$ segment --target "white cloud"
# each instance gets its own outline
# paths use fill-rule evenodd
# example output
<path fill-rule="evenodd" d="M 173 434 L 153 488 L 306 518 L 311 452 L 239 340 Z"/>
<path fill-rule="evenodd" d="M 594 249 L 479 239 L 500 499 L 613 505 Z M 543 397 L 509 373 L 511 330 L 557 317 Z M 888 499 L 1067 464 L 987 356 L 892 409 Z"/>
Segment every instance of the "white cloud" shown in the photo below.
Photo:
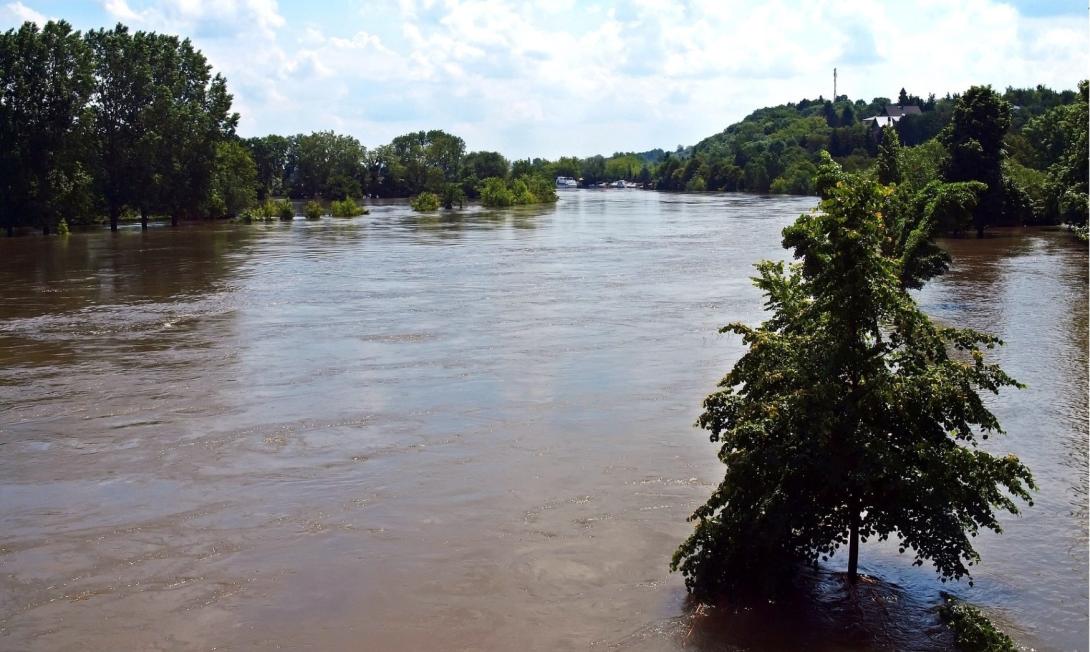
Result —
<path fill-rule="evenodd" d="M 5 5 L 2 12 L 4 23 L 14 23 L 33 22 L 43 26 L 49 19 L 43 14 L 20 2 L 12 2 Z"/>
<path fill-rule="evenodd" d="M 201 33 L 222 34 L 236 34 L 255 30 L 271 38 L 278 29 L 284 26 L 285 20 L 280 14 L 276 0 L 163 0 L 146 4 L 144 9 L 139 11 L 132 8 L 126 0 L 105 0 L 103 7 L 115 19 L 174 32 L 181 32 L 198 37 Z"/>
<path fill-rule="evenodd" d="M 579 154 L 691 144 L 760 107 L 832 93 L 832 67 L 840 69 L 839 92 L 858 98 L 895 95 L 902 86 L 914 94 L 960 92 L 973 83 L 1022 86 L 1040 84 L 1070 89 L 1086 72 L 1087 35 L 1083 20 L 1028 18 L 1001 0 L 939 1 L 861 5 L 843 0 L 812 2 L 717 0 L 619 0 L 603 6 L 567 1 L 506 2 L 499 0 L 361 0 L 359 14 L 327 12 L 317 3 L 289 22 L 274 0 L 107 0 L 103 6 L 110 15 L 139 27 L 190 35 L 228 79 L 246 134 L 340 128 L 374 146 L 410 129 L 443 128 L 462 134 L 470 148 L 498 149 L 513 156 Z"/>

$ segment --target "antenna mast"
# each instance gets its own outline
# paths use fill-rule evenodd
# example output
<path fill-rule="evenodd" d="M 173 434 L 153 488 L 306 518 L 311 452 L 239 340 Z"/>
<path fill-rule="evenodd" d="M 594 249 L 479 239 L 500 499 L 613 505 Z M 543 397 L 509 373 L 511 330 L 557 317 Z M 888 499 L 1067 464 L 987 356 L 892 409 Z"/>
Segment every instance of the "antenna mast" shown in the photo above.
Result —
<path fill-rule="evenodd" d="M 834 103 L 837 97 L 837 70 L 834 66 L 833 77 L 834 91 L 833 98 Z"/>

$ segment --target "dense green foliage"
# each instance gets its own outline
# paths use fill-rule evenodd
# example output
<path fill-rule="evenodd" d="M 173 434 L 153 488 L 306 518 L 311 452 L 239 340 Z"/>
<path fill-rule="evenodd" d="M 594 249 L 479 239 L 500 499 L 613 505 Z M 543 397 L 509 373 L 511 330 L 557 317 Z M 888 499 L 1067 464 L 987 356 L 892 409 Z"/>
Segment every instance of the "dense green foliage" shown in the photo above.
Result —
<path fill-rule="evenodd" d="M 239 216 L 245 221 L 251 221 L 255 219 L 266 221 L 272 221 L 276 219 L 287 221 L 294 219 L 294 208 L 290 201 L 284 200 L 279 200 L 267 199 L 252 210 L 242 211 Z"/>
<path fill-rule="evenodd" d="M 898 134 L 894 128 L 887 126 L 882 129 L 876 164 L 876 174 L 878 182 L 884 184 L 899 183 L 901 178 L 899 160 L 899 154 L 901 146 Z"/>
<path fill-rule="evenodd" d="M 441 204 L 439 196 L 434 193 L 425 191 L 414 197 L 410 198 L 409 202 L 412 209 L 418 212 L 430 212 L 438 210 Z"/>
<path fill-rule="evenodd" d="M 93 87 L 92 64 L 87 43 L 65 22 L 50 22 L 41 30 L 31 22 L 0 35 L 0 221 L 10 234 L 16 225 L 32 225 L 47 233 L 67 214 L 84 209 L 89 202 L 92 181 L 88 171 L 88 149 L 92 116 L 87 109 Z"/>
<path fill-rule="evenodd" d="M 995 628 L 989 619 L 976 608 L 948 595 L 944 595 L 944 603 L 939 609 L 940 618 L 953 632 L 957 649 L 963 652 L 1016 652 L 1017 648 L 1009 636 Z"/>
<path fill-rule="evenodd" d="M 232 138 L 238 116 L 230 112 L 231 99 L 222 76 L 213 75 L 203 55 L 186 39 L 146 32 L 131 32 L 124 26 L 78 34 L 65 22 L 50 21 L 41 29 L 29 22 L 0 35 L 0 180 L 0 218 L 10 235 L 17 226 L 35 226 L 48 233 L 62 218 L 78 222 L 106 213 L 114 229 L 123 211 L 139 212 L 145 225 L 149 213 L 170 215 L 175 222 L 180 217 L 236 211 L 248 199 L 248 189 L 238 192 L 228 185 L 240 177 L 247 182 L 248 168 L 238 162 L 238 152 L 219 147 Z M 226 164 L 230 169 L 217 176 L 216 163 Z"/>
<path fill-rule="evenodd" d="M 688 588 L 698 594 L 773 589 L 801 564 L 816 564 L 847 544 L 849 578 L 855 579 L 859 540 L 897 538 L 919 565 L 929 560 L 944 580 L 962 578 L 979 558 L 969 539 L 982 528 L 1000 531 L 994 509 L 1017 512 L 1016 497 L 1028 501 L 1033 482 L 1028 470 L 1014 456 L 996 457 L 977 447 L 977 437 L 1002 430 L 978 393 L 1018 385 L 996 365 L 985 362 L 984 352 L 1001 343 L 993 336 L 932 323 L 906 291 L 945 271 L 948 259 L 932 242 L 942 216 L 951 212 L 971 213 L 983 186 L 972 182 L 948 187 L 935 181 L 911 195 L 842 169 L 826 156 L 815 180 L 822 204 L 784 231 L 784 247 L 793 249 L 799 264 L 760 262 L 754 283 L 763 291 L 771 318 L 756 328 L 735 322 L 722 330 L 740 334 L 749 349 L 706 400 L 698 424 L 709 431 L 726 468 L 724 480 L 691 518 L 696 529 L 675 554 L 671 567 L 684 573 Z"/>
<path fill-rule="evenodd" d="M 257 172 L 255 164 L 247 151 L 236 139 L 219 142 L 216 151 L 216 160 L 213 169 L 212 187 L 209 212 L 214 217 L 233 217 L 256 203 Z"/>
<path fill-rule="evenodd" d="M 353 217 L 369 213 L 366 209 L 360 206 L 351 197 L 341 200 L 335 200 L 330 203 L 330 214 L 334 217 Z"/>
<path fill-rule="evenodd" d="M 893 103 L 885 98 L 853 102 L 843 95 L 834 102 L 822 98 L 761 109 L 690 148 L 679 148 L 651 168 L 649 186 L 662 190 L 719 190 L 790 194 L 813 194 L 821 152 L 827 151 L 848 171 L 871 171 L 883 183 L 907 176 L 919 187 L 932 180 L 981 181 L 988 187 L 975 214 L 978 228 L 996 224 L 1053 223 L 1085 224 L 1087 163 L 1085 152 L 1086 102 L 1081 90 L 1057 92 L 1041 86 L 1031 89 L 1008 89 L 1001 95 L 986 87 L 973 87 L 964 94 L 924 100 L 901 89 L 896 107 L 919 107 L 919 113 L 905 115 L 890 128 L 877 129 L 861 122 L 865 118 L 882 114 Z M 895 132 L 898 144 L 884 135 Z"/>
<path fill-rule="evenodd" d="M 1034 200 L 1036 213 L 1041 221 L 1047 223 L 1063 222 L 1082 227 L 1087 226 L 1088 196 L 1088 111 L 1088 85 L 1086 80 L 1079 83 L 1079 91 L 1073 103 L 1057 105 L 1026 122 L 1023 134 L 1030 147 L 1018 150 L 1021 154 L 1015 154 L 1010 176 L 1021 183 Z"/>
<path fill-rule="evenodd" d="M 889 101 L 878 97 L 870 104 L 860 101 L 854 103 L 842 96 L 835 102 L 819 99 L 760 109 L 720 133 L 705 139 L 688 150 L 682 149 L 667 155 L 651 174 L 654 187 L 664 190 L 715 190 L 812 194 L 814 177 L 821 152 L 828 151 L 849 170 L 869 167 L 877 150 L 877 140 L 859 120 L 863 117 L 878 114 Z"/>
<path fill-rule="evenodd" d="M 498 152 L 482 151 L 466 152 L 462 139 L 439 130 L 406 134 L 395 138 L 390 144 L 368 149 L 349 137 L 326 133 L 285 137 L 273 135 L 245 140 L 258 169 L 260 196 L 286 194 L 293 197 L 334 197 L 344 194 L 383 197 L 412 197 L 426 191 L 440 195 L 443 207 L 449 208 L 479 197 L 485 180 L 491 178 L 513 181 L 524 177 L 551 180 L 560 175 L 582 180 L 585 187 L 622 179 L 651 185 L 651 168 L 663 155 L 661 150 L 639 153 L 616 153 L 612 157 L 592 156 L 587 158 L 563 157 L 554 162 L 539 158 L 519 160 L 512 163 Z M 335 139 L 341 139 L 340 152 L 352 152 L 339 157 L 313 155 L 317 151 L 331 150 Z M 321 179 L 338 179 L 338 183 L 325 183 Z M 316 146 L 319 141 L 328 143 L 324 148 Z"/>
<path fill-rule="evenodd" d="M 942 130 L 941 141 L 948 153 L 942 175 L 946 181 L 979 181 L 987 186 L 973 216 L 973 224 L 980 235 L 987 226 L 1000 221 L 1012 200 L 1005 191 L 1010 187 L 1004 183 L 1002 164 L 1004 156 L 1003 139 L 1010 125 L 1011 106 L 988 86 L 973 86 L 956 102 L 951 122 Z"/>
<path fill-rule="evenodd" d="M 505 179 L 494 177 L 484 180 L 479 190 L 480 198 L 482 205 L 492 207 L 505 207 L 509 206 L 556 202 L 558 198 L 552 182 L 540 176 L 521 176 L 514 179 Z"/>
<path fill-rule="evenodd" d="M 303 212 L 306 219 L 311 220 L 319 220 L 324 213 L 324 210 L 321 204 L 315 200 L 310 200 L 305 204 Z"/>

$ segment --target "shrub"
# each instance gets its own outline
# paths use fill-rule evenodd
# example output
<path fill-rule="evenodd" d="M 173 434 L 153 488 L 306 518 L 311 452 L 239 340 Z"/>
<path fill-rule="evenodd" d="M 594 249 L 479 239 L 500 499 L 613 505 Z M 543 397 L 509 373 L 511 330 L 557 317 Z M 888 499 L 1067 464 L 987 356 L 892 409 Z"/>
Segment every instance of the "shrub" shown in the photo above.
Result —
<path fill-rule="evenodd" d="M 708 188 L 705 179 L 700 175 L 698 174 L 689 180 L 685 187 L 685 191 L 704 191 Z"/>
<path fill-rule="evenodd" d="M 437 210 L 440 206 L 440 199 L 437 194 L 429 192 L 423 192 L 418 195 L 410 199 L 410 205 L 414 211 L 423 212 L 428 212 Z"/>
<path fill-rule="evenodd" d="M 57 223 L 57 235 L 64 236 L 69 234 L 69 227 L 67 221 L 63 218 Z"/>
<path fill-rule="evenodd" d="M 294 220 L 295 215 L 295 211 L 291 202 L 287 200 L 282 200 L 277 203 L 277 213 L 280 219 L 286 221 Z"/>
<path fill-rule="evenodd" d="M 530 191 L 528 186 L 522 177 L 513 181 L 510 186 L 515 204 L 522 205 L 536 203 L 536 199 Z"/>
<path fill-rule="evenodd" d="M 514 195 L 508 187 L 505 180 L 497 177 L 491 177 L 485 179 L 482 184 L 479 191 L 481 201 L 484 206 L 495 207 L 504 207 L 513 205 L 515 201 Z"/>
<path fill-rule="evenodd" d="M 209 217 L 216 218 L 226 217 L 227 213 L 227 206 L 221 195 L 217 192 L 214 191 L 209 199 L 208 210 Z"/>
<path fill-rule="evenodd" d="M 521 178 L 526 185 L 533 199 L 533 203 L 549 203 L 558 201 L 558 195 L 556 194 L 554 182 L 542 176 L 525 176 Z"/>
<path fill-rule="evenodd" d="M 336 201 L 331 202 L 330 207 L 330 214 L 335 217 L 352 217 L 368 213 L 368 211 L 360 206 L 350 197 L 343 200 Z"/>
<path fill-rule="evenodd" d="M 459 208 L 463 208 L 465 202 L 467 198 L 464 190 L 460 185 L 453 183 L 446 183 L 443 188 L 442 199 L 442 205 L 447 209 L 452 209 L 455 203 Z"/>
<path fill-rule="evenodd" d="M 278 217 L 283 220 L 290 220 L 294 218 L 294 209 L 290 201 L 286 200 L 277 200 L 267 199 L 264 203 L 257 208 L 254 214 L 255 217 L 259 217 L 265 221 L 271 221 Z"/>
<path fill-rule="evenodd" d="M 318 220 L 323 214 L 323 208 L 319 202 L 312 200 L 307 202 L 304 208 L 304 214 L 307 220 Z"/>
<path fill-rule="evenodd" d="M 1009 636 L 998 630 L 984 614 L 974 607 L 946 594 L 945 602 L 939 609 L 940 616 L 954 634 L 957 648 L 965 652 L 1015 652 L 1016 648 Z"/>
<path fill-rule="evenodd" d="M 558 197 L 552 182 L 541 176 L 524 175 L 509 181 L 496 177 L 486 178 L 479 188 L 480 199 L 483 205 L 491 207 L 501 207 L 540 203 L 549 203 L 557 201 Z"/>

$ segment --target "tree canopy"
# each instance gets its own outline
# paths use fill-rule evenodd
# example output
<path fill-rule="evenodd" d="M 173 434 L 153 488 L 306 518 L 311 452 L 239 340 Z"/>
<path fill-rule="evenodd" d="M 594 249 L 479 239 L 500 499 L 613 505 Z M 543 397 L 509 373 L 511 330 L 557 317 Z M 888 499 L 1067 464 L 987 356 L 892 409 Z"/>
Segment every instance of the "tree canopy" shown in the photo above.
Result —
<path fill-rule="evenodd" d="M 16 225 L 29 224 L 49 232 L 68 210 L 85 208 L 89 200 L 90 175 L 85 158 L 89 123 L 87 103 L 92 91 L 92 70 L 87 46 L 67 22 L 48 22 L 42 30 L 30 22 L 0 35 L 0 220 L 10 235 Z"/>
<path fill-rule="evenodd" d="M 1011 123 L 1011 106 L 989 86 L 973 86 L 956 101 L 951 121 L 941 134 L 941 139 L 949 154 L 942 177 L 948 181 L 979 181 L 988 187 L 973 214 L 973 223 L 979 235 L 988 226 L 999 222 L 1008 199 L 1004 193 L 1002 165 L 1004 157 L 1003 139 Z"/>
<path fill-rule="evenodd" d="M 708 430 L 726 468 L 724 480 L 690 518 L 696 528 L 674 555 L 672 568 L 683 572 L 688 588 L 698 594 L 771 590 L 802 564 L 815 564 L 847 545 L 849 579 L 856 578 L 859 541 L 894 537 L 919 565 L 930 561 L 944 580 L 963 578 L 979 558 L 970 539 L 983 528 L 1000 531 L 996 510 L 1019 511 L 1014 499 L 1030 500 L 1031 474 L 1014 456 L 996 456 L 977 446 L 978 440 L 1002 429 L 979 395 L 1019 384 L 984 357 L 1000 340 L 971 330 L 937 325 L 919 310 L 905 288 L 919 286 L 946 268 L 930 241 L 937 227 L 935 213 L 896 199 L 894 190 L 857 174 L 845 173 L 827 157 L 818 173 L 821 206 L 784 230 L 784 246 L 794 250 L 797 263 L 761 262 L 754 283 L 764 294 L 771 317 L 757 328 L 736 322 L 722 329 L 742 336 L 748 350 L 705 401 L 698 425 Z M 931 187 L 931 195 L 944 196 L 949 188 Z"/>

